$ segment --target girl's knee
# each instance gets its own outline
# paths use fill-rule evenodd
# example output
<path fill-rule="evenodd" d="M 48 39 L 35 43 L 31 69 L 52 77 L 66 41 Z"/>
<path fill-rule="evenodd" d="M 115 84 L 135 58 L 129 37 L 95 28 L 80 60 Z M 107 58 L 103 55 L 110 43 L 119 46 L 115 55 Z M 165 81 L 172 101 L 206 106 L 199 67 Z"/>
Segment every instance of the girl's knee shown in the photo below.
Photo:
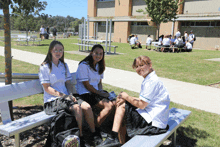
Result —
<path fill-rule="evenodd" d="M 81 109 L 80 105 L 76 104 L 72 105 L 74 106 L 71 106 L 70 110 L 71 109 L 74 111 L 80 111 Z"/>
<path fill-rule="evenodd" d="M 90 105 L 88 103 L 84 102 L 81 104 L 81 108 L 84 110 L 89 111 L 89 110 L 92 111 L 92 109 Z"/>

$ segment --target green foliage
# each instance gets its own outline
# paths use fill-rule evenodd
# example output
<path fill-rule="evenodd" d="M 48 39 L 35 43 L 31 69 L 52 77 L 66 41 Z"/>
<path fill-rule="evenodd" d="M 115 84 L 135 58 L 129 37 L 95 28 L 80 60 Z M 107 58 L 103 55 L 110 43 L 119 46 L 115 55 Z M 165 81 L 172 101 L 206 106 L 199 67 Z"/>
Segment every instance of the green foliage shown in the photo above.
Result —
<path fill-rule="evenodd" d="M 180 4 L 178 0 L 145 0 L 147 7 L 144 9 L 146 10 L 145 12 L 142 8 L 136 11 L 145 14 L 149 14 L 147 15 L 151 17 L 151 21 L 155 22 L 158 30 L 158 37 L 159 35 L 160 24 L 163 22 L 173 21 L 172 20 L 177 18 L 176 15 L 177 15 L 178 7 L 181 3 Z"/>
<path fill-rule="evenodd" d="M 147 4 L 146 11 L 151 18 L 151 20 L 157 24 L 158 25 L 163 22 L 167 22 L 172 20 L 178 18 L 176 17 L 178 8 L 178 1 L 172 0 L 145 0 L 146 4 Z"/>
<path fill-rule="evenodd" d="M 38 0 L 30 0 L 32 1 L 27 0 L 23 0 L 17 5 L 13 5 L 12 7 L 14 16 L 19 17 L 22 19 L 20 20 L 24 20 L 25 27 L 27 36 L 28 36 L 28 31 L 30 27 L 32 24 L 30 23 L 31 17 L 33 20 L 33 16 L 36 15 L 40 15 L 39 12 L 43 10 L 45 10 L 46 6 L 47 6 L 47 2 L 45 1 L 42 2 Z M 45 17 L 48 15 L 44 15 Z"/>

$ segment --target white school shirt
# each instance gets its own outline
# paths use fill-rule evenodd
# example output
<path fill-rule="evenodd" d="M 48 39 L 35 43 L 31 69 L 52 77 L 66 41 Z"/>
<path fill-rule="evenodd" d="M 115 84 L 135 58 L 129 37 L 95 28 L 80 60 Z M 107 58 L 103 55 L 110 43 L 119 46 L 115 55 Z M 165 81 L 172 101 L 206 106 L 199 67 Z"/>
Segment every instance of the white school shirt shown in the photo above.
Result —
<path fill-rule="evenodd" d="M 176 37 L 177 39 L 180 35 L 181 37 L 181 34 L 179 30 L 177 33 L 176 31 Z"/>
<path fill-rule="evenodd" d="M 136 37 L 132 37 L 130 40 L 130 45 L 134 45 L 136 41 Z"/>
<path fill-rule="evenodd" d="M 192 49 L 192 44 L 189 42 L 186 43 L 186 48 L 188 49 Z"/>
<path fill-rule="evenodd" d="M 98 72 L 99 67 L 97 63 L 95 69 L 97 70 L 95 71 L 91 68 L 90 68 L 89 64 L 86 63 L 88 62 L 83 61 L 85 62 L 80 63 L 77 70 L 76 75 L 77 84 L 76 85 L 76 89 L 79 95 L 85 94 L 87 93 L 91 93 L 91 92 L 87 90 L 85 86 L 83 85 L 83 81 L 89 81 L 89 84 L 93 86 L 96 90 L 100 90 L 98 88 L 98 84 L 99 84 L 101 79 L 103 79 L 103 74 L 100 75 Z"/>
<path fill-rule="evenodd" d="M 158 43 L 158 45 L 161 45 L 163 40 L 162 37 L 160 37 Z"/>
<path fill-rule="evenodd" d="M 184 35 L 185 39 L 185 41 L 188 41 L 188 34 L 186 32 Z"/>
<path fill-rule="evenodd" d="M 45 28 L 40 28 L 40 34 L 45 34 Z"/>
<path fill-rule="evenodd" d="M 59 61 L 59 63 L 57 67 L 53 62 L 52 65 L 52 69 L 50 73 L 49 64 L 46 64 L 42 66 L 40 66 L 39 77 L 41 84 L 46 83 L 50 83 L 50 86 L 56 90 L 67 95 L 69 95 L 69 93 L 66 88 L 65 83 L 67 80 L 71 80 L 72 79 L 71 75 L 69 71 L 68 65 L 65 62 L 66 68 L 66 70 L 63 63 Z M 57 96 L 54 96 L 48 93 L 44 90 L 44 103 L 49 102 L 57 98 Z"/>
<path fill-rule="evenodd" d="M 152 41 L 152 38 L 148 37 L 146 41 L 146 45 L 150 45 Z"/>
<path fill-rule="evenodd" d="M 194 42 L 194 40 L 193 40 L 195 36 L 193 35 L 195 34 L 189 34 L 188 40 L 191 42 Z"/>
<path fill-rule="evenodd" d="M 168 91 L 166 89 L 163 84 L 159 79 L 155 72 L 156 71 L 153 71 L 144 79 L 141 85 L 141 91 L 139 97 L 142 100 L 148 103 L 148 105 L 143 109 L 137 109 L 138 113 L 149 123 L 152 122 L 152 126 L 153 126 L 164 129 L 167 126 L 169 114 L 169 108 L 170 100 Z"/>
<path fill-rule="evenodd" d="M 170 40 L 171 42 L 170 38 L 164 38 L 163 41 L 163 45 L 170 45 Z"/>

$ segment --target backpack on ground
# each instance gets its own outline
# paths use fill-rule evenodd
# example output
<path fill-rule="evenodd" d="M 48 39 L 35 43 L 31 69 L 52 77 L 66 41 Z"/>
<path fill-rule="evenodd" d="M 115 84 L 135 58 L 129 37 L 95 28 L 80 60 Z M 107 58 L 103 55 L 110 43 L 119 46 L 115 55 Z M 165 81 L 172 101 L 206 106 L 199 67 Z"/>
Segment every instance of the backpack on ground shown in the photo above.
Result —
<path fill-rule="evenodd" d="M 75 116 L 72 115 L 65 111 L 61 111 L 53 118 L 51 122 L 51 126 L 49 132 L 46 143 L 44 147 L 63 147 L 63 145 L 69 141 L 70 141 L 74 144 L 78 144 L 77 147 L 79 146 L 80 142 L 79 137 L 79 129 L 76 121 Z"/>

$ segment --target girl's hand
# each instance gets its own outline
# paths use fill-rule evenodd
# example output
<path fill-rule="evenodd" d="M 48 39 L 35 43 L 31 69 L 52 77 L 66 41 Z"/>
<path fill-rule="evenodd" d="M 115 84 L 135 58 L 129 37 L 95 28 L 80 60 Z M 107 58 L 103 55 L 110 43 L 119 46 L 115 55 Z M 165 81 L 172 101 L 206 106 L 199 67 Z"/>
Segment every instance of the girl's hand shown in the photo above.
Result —
<path fill-rule="evenodd" d="M 71 101 L 76 102 L 77 101 L 75 97 L 71 95 L 67 95 L 69 96 L 65 97 L 65 99 Z"/>
<path fill-rule="evenodd" d="M 125 101 L 125 100 L 121 98 L 118 96 L 116 101 L 116 105 L 117 107 L 126 102 Z"/>
<path fill-rule="evenodd" d="M 126 100 L 126 99 L 129 95 L 125 92 L 121 92 L 118 97 L 123 99 Z"/>

